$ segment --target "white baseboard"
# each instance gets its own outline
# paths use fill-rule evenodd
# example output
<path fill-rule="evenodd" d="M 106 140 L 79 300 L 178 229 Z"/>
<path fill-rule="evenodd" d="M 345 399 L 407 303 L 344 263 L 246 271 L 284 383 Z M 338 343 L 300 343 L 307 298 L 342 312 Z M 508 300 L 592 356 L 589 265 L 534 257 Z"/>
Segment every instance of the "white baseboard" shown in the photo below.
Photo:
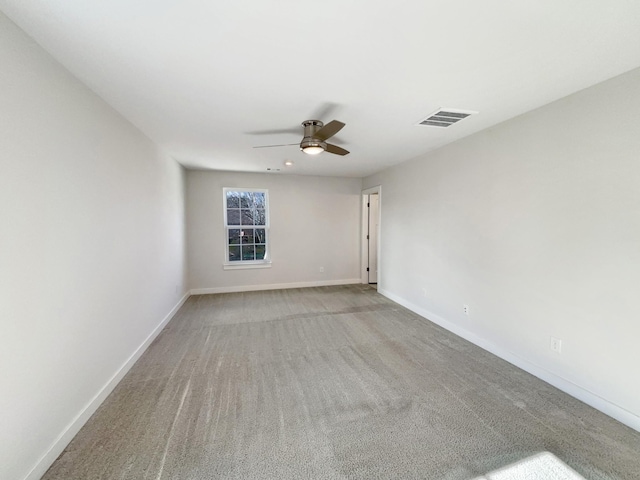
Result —
<path fill-rule="evenodd" d="M 491 353 L 563 391 L 635 430 L 640 432 L 640 416 L 633 413 L 578 385 L 511 352 L 502 348 L 458 325 L 453 323 L 386 290 L 378 289 L 379 293 L 419 315 Z"/>
<path fill-rule="evenodd" d="M 329 280 L 275 284 L 253 285 L 248 285 L 224 287 L 219 287 L 192 289 L 189 294 L 194 295 L 245 292 L 251 291 L 274 290 L 281 289 L 300 288 L 324 286 L 329 286 L 353 284 L 361 284 L 361 278 L 355 278 L 353 279 Z"/>
<path fill-rule="evenodd" d="M 91 400 L 85 407 L 72 421 L 53 443 L 47 452 L 43 455 L 32 469 L 24 478 L 24 480 L 39 480 L 98 408 L 131 368 L 166 325 L 173 317 L 179 309 L 189 297 L 191 293 L 187 292 L 143 342 L 104 386 Z"/>

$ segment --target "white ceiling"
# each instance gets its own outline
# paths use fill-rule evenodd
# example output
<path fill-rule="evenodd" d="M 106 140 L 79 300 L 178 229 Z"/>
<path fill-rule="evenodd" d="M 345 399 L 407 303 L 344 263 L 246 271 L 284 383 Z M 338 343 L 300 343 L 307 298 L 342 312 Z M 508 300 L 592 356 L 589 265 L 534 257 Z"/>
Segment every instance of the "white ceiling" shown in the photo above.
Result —
<path fill-rule="evenodd" d="M 361 177 L 401 162 L 612 77 L 640 66 L 640 1 L 636 0 L 458 0 L 443 1 L 421 0 L 370 1 L 360 0 L 238 0 L 234 1 L 192 0 L 0 0 L 0 8 L 67 68 L 186 167 L 261 172 L 273 167 L 288 173 Z M 300 142 L 303 133 L 254 134 L 266 130 L 295 129 L 304 120 L 318 116 L 325 122 L 337 118 L 347 125 L 332 141 L 352 152 L 344 157 L 324 153 L 315 157 L 302 154 L 296 146 L 258 149 L 251 146 Z M 476 110 L 480 113 L 444 130 L 414 125 L 439 107 Z M 285 158 L 295 162 L 291 168 L 283 165 Z"/>

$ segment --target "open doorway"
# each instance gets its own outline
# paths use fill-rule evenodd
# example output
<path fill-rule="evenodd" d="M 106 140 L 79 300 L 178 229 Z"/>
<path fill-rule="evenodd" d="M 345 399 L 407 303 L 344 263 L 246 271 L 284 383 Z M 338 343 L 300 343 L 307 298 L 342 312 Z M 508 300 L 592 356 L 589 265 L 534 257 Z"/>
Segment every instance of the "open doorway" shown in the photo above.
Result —
<path fill-rule="evenodd" d="M 363 213 L 362 220 L 362 230 L 363 234 L 362 243 L 362 283 L 374 285 L 378 284 L 380 275 L 379 262 L 380 243 L 379 239 L 380 225 L 380 209 L 381 187 L 379 186 L 362 191 L 362 209 Z"/>

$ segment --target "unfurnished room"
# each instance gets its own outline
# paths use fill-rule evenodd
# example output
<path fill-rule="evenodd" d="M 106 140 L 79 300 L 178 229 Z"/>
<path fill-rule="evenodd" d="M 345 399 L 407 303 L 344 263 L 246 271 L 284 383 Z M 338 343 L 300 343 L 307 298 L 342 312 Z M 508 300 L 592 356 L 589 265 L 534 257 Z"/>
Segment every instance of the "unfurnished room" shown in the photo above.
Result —
<path fill-rule="evenodd" d="M 627 480 L 640 479 L 640 317 L 636 308 L 640 281 L 640 2 L 577 0 L 438 2 L 292 1 L 0 0 L 0 480 L 398 479 L 459 480 Z"/>

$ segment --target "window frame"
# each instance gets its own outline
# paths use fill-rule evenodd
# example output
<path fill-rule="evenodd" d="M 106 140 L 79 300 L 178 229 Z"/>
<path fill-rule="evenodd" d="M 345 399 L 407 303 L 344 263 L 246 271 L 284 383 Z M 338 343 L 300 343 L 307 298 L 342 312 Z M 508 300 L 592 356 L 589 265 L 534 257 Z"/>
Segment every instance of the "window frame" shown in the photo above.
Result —
<path fill-rule="evenodd" d="M 271 267 L 269 226 L 270 228 L 270 205 L 268 189 L 239 187 L 223 187 L 223 223 L 224 245 L 224 256 L 223 266 L 224 270 L 231 269 L 267 268 Z M 229 247 L 233 245 L 229 243 L 230 236 L 229 231 L 232 229 L 242 229 L 243 225 L 233 225 L 229 225 L 227 215 L 228 211 L 227 200 L 227 196 L 228 192 L 238 192 L 263 193 L 265 200 L 265 225 L 245 225 L 243 227 L 255 229 L 259 228 L 265 230 L 265 254 L 263 259 L 259 260 L 229 260 Z"/>

